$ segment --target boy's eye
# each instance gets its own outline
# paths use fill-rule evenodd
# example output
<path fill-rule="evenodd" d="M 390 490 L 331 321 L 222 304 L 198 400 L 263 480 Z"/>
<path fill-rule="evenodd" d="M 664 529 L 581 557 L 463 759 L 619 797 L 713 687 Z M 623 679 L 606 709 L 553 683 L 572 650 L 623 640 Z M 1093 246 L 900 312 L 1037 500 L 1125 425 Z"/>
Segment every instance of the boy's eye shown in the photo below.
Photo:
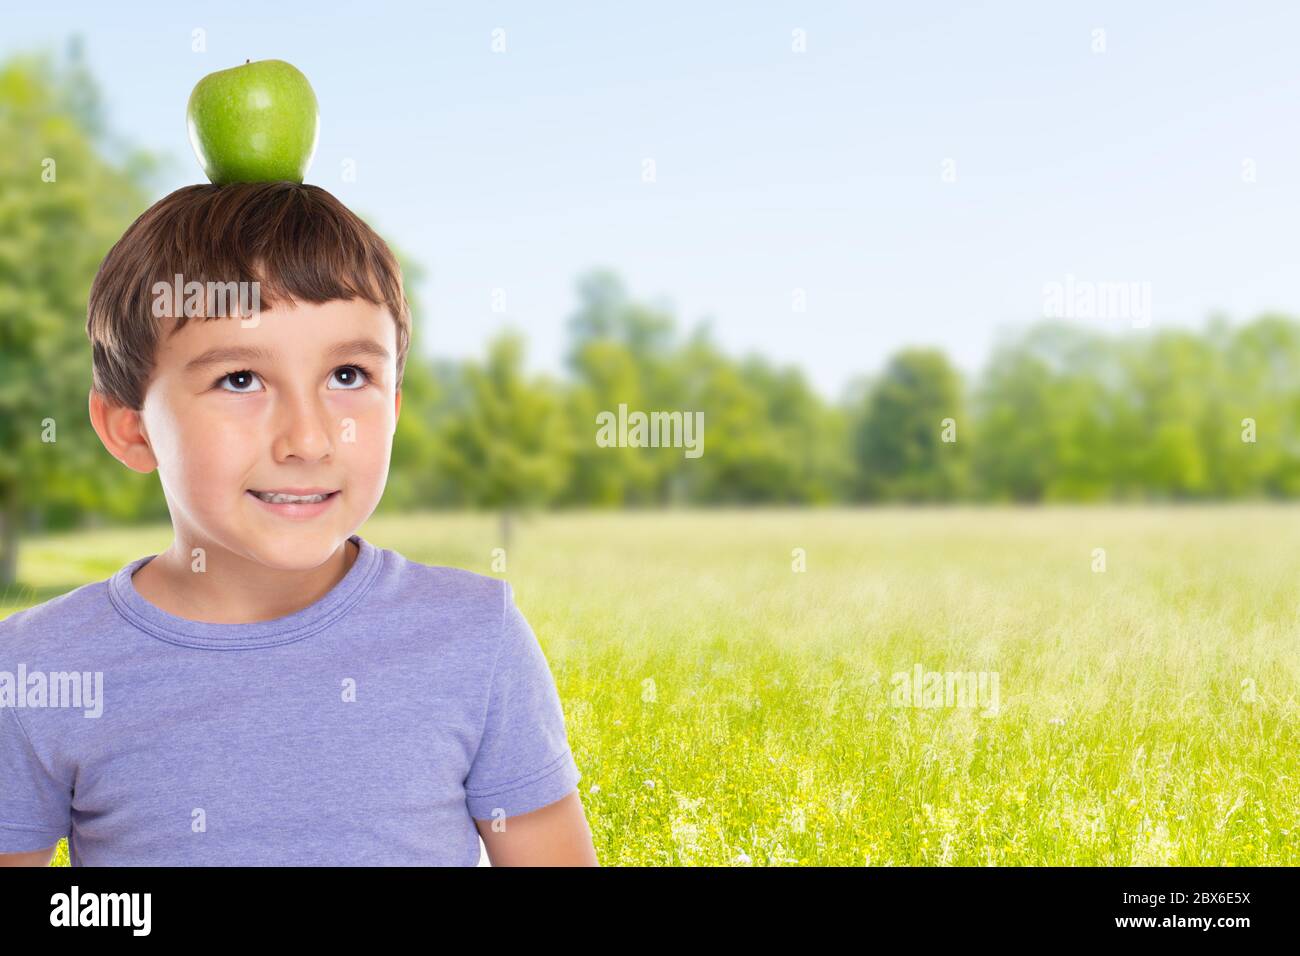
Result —
<path fill-rule="evenodd" d="M 344 376 L 339 380 L 344 382 L 344 390 L 354 390 L 362 387 L 369 378 L 368 374 L 362 367 L 355 365 L 346 365 L 335 369 L 333 374 L 344 373 Z"/>
<path fill-rule="evenodd" d="M 224 374 L 218 381 L 218 386 L 223 387 L 227 381 L 238 382 L 242 384 L 246 384 L 251 380 L 256 380 L 255 374 L 250 370 L 243 370 Z M 226 390 L 244 393 L 259 390 L 243 387 L 224 389 Z"/>

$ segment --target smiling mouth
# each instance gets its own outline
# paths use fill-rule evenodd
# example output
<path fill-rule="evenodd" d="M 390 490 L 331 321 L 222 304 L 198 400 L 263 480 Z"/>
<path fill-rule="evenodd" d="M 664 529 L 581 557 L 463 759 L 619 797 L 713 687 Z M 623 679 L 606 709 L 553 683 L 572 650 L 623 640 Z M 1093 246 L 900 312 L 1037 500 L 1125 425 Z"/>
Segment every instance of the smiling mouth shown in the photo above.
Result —
<path fill-rule="evenodd" d="M 248 489 L 248 493 L 269 504 L 309 504 L 322 502 L 337 494 L 339 491 L 325 492 L 316 494 L 298 495 L 276 492 L 265 492 Z"/>

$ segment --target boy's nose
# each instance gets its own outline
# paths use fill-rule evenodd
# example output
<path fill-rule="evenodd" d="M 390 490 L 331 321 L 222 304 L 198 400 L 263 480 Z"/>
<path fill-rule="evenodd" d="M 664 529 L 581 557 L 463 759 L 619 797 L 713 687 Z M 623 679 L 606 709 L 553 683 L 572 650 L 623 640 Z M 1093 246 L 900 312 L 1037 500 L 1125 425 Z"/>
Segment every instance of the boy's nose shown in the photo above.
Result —
<path fill-rule="evenodd" d="M 278 460 L 292 457 L 307 461 L 314 461 L 329 454 L 333 446 L 334 419 L 317 399 L 305 398 L 291 402 L 283 409 L 273 451 Z"/>

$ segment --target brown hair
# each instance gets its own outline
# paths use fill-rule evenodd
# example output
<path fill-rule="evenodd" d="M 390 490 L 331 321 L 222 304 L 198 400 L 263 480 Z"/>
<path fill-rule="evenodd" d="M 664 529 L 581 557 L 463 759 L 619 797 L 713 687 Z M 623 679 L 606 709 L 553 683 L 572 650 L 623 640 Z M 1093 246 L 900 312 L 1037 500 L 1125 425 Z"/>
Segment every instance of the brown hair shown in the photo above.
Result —
<path fill-rule="evenodd" d="M 387 307 L 397 324 L 396 387 L 400 387 L 411 335 L 411 318 L 397 259 L 381 238 L 333 195 L 318 186 L 280 181 L 264 183 L 202 184 L 183 187 L 166 196 L 140 215 L 105 256 L 91 286 L 88 304 L 87 333 L 92 344 L 93 389 L 123 406 L 139 411 L 154 364 L 157 339 L 164 320 L 154 315 L 152 290 L 157 282 L 171 284 L 179 273 L 185 282 L 257 282 L 261 308 L 286 299 L 315 303 L 358 298 Z M 176 310 L 174 332 L 186 323 L 185 310 Z"/>

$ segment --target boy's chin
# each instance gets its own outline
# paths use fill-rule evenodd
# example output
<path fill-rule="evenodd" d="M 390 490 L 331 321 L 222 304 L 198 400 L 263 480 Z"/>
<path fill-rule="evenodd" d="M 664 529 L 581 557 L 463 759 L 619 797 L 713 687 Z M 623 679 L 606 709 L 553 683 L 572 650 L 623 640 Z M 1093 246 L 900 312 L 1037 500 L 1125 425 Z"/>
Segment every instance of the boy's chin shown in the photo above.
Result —
<path fill-rule="evenodd" d="M 243 550 L 245 554 L 270 570 L 283 571 L 310 571 L 320 567 L 338 554 L 350 536 L 325 527 L 309 528 L 304 527 L 254 534 L 245 540 Z"/>

